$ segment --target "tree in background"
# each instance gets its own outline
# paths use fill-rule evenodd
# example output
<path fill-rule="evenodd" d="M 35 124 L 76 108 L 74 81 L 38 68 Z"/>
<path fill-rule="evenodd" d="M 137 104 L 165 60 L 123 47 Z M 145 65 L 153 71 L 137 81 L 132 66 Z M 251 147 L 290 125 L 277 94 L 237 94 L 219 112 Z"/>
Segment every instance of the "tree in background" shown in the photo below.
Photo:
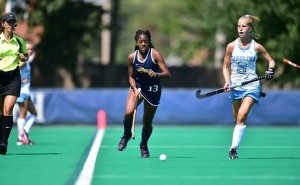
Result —
<path fill-rule="evenodd" d="M 128 0 L 124 1 L 114 0 L 112 8 L 112 24 L 108 25 L 112 32 L 111 48 L 111 60 L 108 66 L 100 66 L 101 18 L 103 11 L 100 7 L 78 0 L 55 0 L 51 1 L 45 0 L 31 0 L 27 2 L 34 2 L 35 6 L 29 6 L 28 13 L 28 22 L 31 28 L 42 23 L 44 30 L 40 42 L 36 47 L 38 55 L 33 65 L 33 86 L 46 87 L 85 87 L 114 86 L 115 81 L 120 81 L 115 65 L 126 65 L 127 54 L 134 49 L 134 34 L 137 29 L 149 29 L 155 36 L 153 41 L 155 45 L 169 61 L 178 61 L 182 65 L 203 66 L 209 68 L 220 68 L 226 44 L 237 36 L 236 30 L 237 20 L 241 15 L 250 14 L 259 16 L 261 20 L 257 28 L 262 37 L 259 42 L 263 44 L 273 57 L 277 63 L 275 75 L 275 79 L 265 84 L 277 88 L 300 88 L 300 70 L 282 63 L 282 58 L 287 58 L 299 64 L 300 22 L 298 18 L 300 11 L 300 0 L 269 0 L 265 1 L 255 0 L 169 0 Z M 265 62 L 259 62 L 258 67 L 258 74 L 262 74 L 266 68 Z M 104 81 L 104 84 L 91 84 L 91 78 L 99 77 L 99 73 L 103 74 L 97 81 Z M 0 1 L 0 9 L 4 12 L 5 1 Z"/>
<path fill-rule="evenodd" d="M 46 87 L 66 87 L 70 88 L 83 86 L 82 78 L 81 77 L 85 75 L 85 71 L 83 69 L 85 61 L 99 60 L 100 42 L 101 18 L 102 12 L 102 8 L 89 3 L 85 3 L 82 1 L 58 0 L 49 1 L 45 0 L 40 0 L 38 1 L 32 0 L 27 1 L 27 7 L 14 6 L 12 7 L 11 11 L 18 15 L 18 24 L 23 25 L 24 21 L 28 25 L 29 29 L 24 30 L 30 32 L 39 25 L 42 25 L 44 31 L 38 36 L 42 38 L 34 43 L 37 44 L 35 48 L 37 54 L 32 65 L 33 69 L 33 86 Z M 29 33 L 26 38 L 31 41 L 33 39 L 32 34 Z"/>
<path fill-rule="evenodd" d="M 300 88 L 300 71 L 281 62 L 283 58 L 289 58 L 295 61 L 300 61 L 299 57 L 300 25 L 298 17 L 300 10 L 300 1 L 294 0 L 271 0 L 267 1 L 251 0 L 246 1 L 242 0 L 187 0 L 183 1 L 163 0 L 152 0 L 151 3 L 144 0 L 127 0 L 121 2 L 120 18 L 121 26 L 120 45 L 119 43 L 117 57 L 118 61 L 124 62 L 125 54 L 134 49 L 126 43 L 133 43 L 132 33 L 139 28 L 146 29 L 150 29 L 152 33 L 156 35 L 154 42 L 166 57 L 167 56 L 174 53 L 184 61 L 184 65 L 188 65 L 192 58 L 197 55 L 200 51 L 207 50 L 209 55 L 201 65 L 219 66 L 215 64 L 220 62 L 215 59 L 217 46 L 221 44 L 224 51 L 226 47 L 225 44 L 237 37 L 236 27 L 238 18 L 243 15 L 250 14 L 259 16 L 261 20 L 258 26 L 258 32 L 263 36 L 259 41 L 265 46 L 277 62 L 276 73 L 276 78 L 268 83 L 268 85 L 279 88 Z M 261 75 L 266 68 L 265 62 L 259 62 L 258 67 L 258 71 Z M 216 36 L 217 33 L 223 35 L 222 41 L 217 41 Z"/>
<path fill-rule="evenodd" d="M 41 77 L 45 82 L 38 81 L 47 86 L 70 87 L 81 87 L 80 77 L 85 74 L 84 73 L 82 64 L 84 60 L 91 60 L 95 56 L 99 57 L 100 45 L 100 21 L 102 12 L 100 8 L 80 1 L 73 2 L 66 0 L 53 0 L 55 1 L 40 0 L 37 8 L 31 12 L 32 17 L 37 16 L 42 17 L 42 19 L 45 30 L 41 41 L 36 48 L 39 54 L 39 62 L 34 70 L 39 70 L 42 75 Z M 36 19 L 28 17 L 30 21 L 34 22 Z M 69 82 L 65 79 L 69 79 Z"/>

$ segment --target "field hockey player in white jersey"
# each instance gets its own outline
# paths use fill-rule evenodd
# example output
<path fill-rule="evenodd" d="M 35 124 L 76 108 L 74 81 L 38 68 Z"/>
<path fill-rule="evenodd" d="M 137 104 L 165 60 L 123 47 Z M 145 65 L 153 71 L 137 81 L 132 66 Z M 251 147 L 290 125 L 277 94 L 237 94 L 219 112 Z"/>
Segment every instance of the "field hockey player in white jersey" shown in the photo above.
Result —
<path fill-rule="evenodd" d="M 17 120 L 18 132 L 18 136 L 16 144 L 20 146 L 21 145 L 33 145 L 34 143 L 33 141 L 29 139 L 29 133 L 31 128 L 35 121 L 37 114 L 37 112 L 33 102 L 32 101 L 30 96 L 31 76 L 31 63 L 35 56 L 33 48 L 33 44 L 27 41 L 26 46 L 29 55 L 29 59 L 26 62 L 20 63 L 21 82 L 21 86 L 20 97 L 18 97 L 16 102 L 18 103 L 20 111 L 19 110 L 19 115 Z M 27 113 L 29 110 L 30 114 Z"/>
<path fill-rule="evenodd" d="M 259 102 L 261 90 L 260 82 L 258 81 L 232 89 L 229 87 L 239 84 L 244 81 L 250 80 L 258 77 L 256 73 L 256 63 L 259 53 L 268 63 L 268 68 L 265 73 L 265 79 L 270 81 L 274 76 L 274 72 L 275 62 L 263 46 L 255 41 L 255 39 L 259 39 L 260 36 L 255 29 L 259 19 L 258 17 L 250 15 L 244 15 L 238 19 L 237 29 L 239 37 L 235 40 L 227 45 L 223 66 L 223 74 L 225 82 L 224 89 L 225 87 L 225 93 L 231 91 L 230 97 L 232 100 L 233 115 L 236 123 L 233 133 L 232 140 L 232 144 L 229 150 L 229 159 L 237 159 L 238 157 L 237 150 L 243 138 L 245 131 L 247 118 L 254 104 Z"/>

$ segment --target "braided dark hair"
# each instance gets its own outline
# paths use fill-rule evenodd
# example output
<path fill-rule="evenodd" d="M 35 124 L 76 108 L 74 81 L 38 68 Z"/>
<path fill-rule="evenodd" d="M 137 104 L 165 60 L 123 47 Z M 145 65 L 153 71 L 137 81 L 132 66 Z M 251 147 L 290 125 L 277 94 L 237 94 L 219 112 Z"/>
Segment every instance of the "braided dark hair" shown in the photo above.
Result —
<path fill-rule="evenodd" d="M 154 48 L 154 45 L 152 44 L 151 37 L 151 32 L 150 34 L 149 30 L 137 30 L 134 38 L 135 40 L 136 41 L 137 41 L 139 36 L 143 34 L 146 35 L 147 35 L 147 36 L 149 40 L 150 45 L 149 46 L 150 48 Z M 135 50 L 139 49 L 137 48 L 139 47 L 135 45 Z"/>

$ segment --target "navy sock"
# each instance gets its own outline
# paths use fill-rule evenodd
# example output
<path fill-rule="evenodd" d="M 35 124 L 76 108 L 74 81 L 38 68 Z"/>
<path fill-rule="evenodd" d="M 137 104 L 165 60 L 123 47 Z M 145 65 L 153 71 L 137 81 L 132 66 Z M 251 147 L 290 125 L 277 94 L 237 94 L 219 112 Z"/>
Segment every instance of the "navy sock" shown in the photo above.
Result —
<path fill-rule="evenodd" d="M 13 116 L 3 116 L 2 134 L 1 143 L 5 143 L 6 144 L 8 143 L 8 139 L 12 129 L 13 123 Z"/>
<path fill-rule="evenodd" d="M 143 126 L 142 132 L 142 136 L 140 145 L 143 146 L 147 146 L 148 141 L 152 133 L 153 128 L 152 127 L 150 128 L 145 129 Z"/>
<path fill-rule="evenodd" d="M 128 138 L 130 138 L 132 135 L 131 131 L 132 123 L 132 118 L 128 118 L 124 117 L 123 123 L 124 127 L 124 135 Z"/>
<path fill-rule="evenodd" d="M 2 141 L 2 132 L 3 120 L 3 116 L 1 114 L 0 119 L 0 141 Z"/>

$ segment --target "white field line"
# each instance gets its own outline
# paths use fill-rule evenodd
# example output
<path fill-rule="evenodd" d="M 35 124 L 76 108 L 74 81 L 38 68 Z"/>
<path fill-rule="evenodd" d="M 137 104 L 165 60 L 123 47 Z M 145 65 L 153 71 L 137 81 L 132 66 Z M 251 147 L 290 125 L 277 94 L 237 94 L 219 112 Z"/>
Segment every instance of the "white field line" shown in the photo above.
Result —
<path fill-rule="evenodd" d="M 300 176 L 290 176 L 260 175 L 248 175 L 235 175 L 230 176 L 226 175 L 227 176 L 219 175 L 209 176 L 204 176 L 198 175 L 200 176 L 192 175 L 181 176 L 175 175 L 145 175 L 141 176 L 125 175 L 127 176 L 119 175 L 97 175 L 99 176 L 94 176 L 94 178 L 99 179 L 151 179 L 182 179 L 191 180 L 195 179 L 196 180 L 200 179 L 213 180 L 221 179 L 226 180 L 236 180 L 240 179 L 245 180 L 291 180 L 300 180 Z"/>
<path fill-rule="evenodd" d="M 227 148 L 230 146 L 214 145 L 160 145 L 162 146 L 154 145 L 149 146 L 152 148 Z M 249 146 L 245 145 L 247 146 L 241 146 L 238 148 L 251 148 L 256 149 L 254 148 L 261 149 L 265 148 L 268 149 L 300 149 L 300 146 L 286 146 L 288 145 L 282 146 Z M 113 145 L 103 145 L 100 147 L 105 148 L 114 148 L 117 146 Z M 139 146 L 127 146 L 127 148 L 139 148 Z"/>
<path fill-rule="evenodd" d="M 99 149 L 102 142 L 103 137 L 105 132 L 105 129 L 98 129 L 97 134 L 95 138 L 89 154 L 87 159 L 84 165 L 79 177 L 75 183 L 75 185 L 90 185 L 92 181 L 95 164 Z"/>

